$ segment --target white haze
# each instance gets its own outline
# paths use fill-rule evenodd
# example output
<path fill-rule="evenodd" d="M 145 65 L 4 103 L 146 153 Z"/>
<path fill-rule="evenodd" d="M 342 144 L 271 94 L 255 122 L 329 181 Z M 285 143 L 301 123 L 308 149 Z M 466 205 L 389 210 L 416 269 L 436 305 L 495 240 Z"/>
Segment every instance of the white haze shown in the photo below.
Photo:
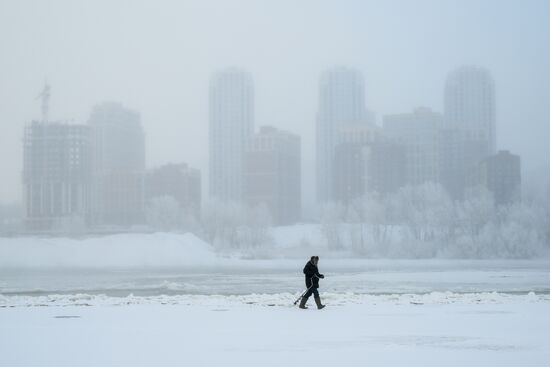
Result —
<path fill-rule="evenodd" d="M 167 162 L 186 161 L 203 172 L 203 189 L 207 183 L 208 81 L 211 73 L 228 66 L 239 66 L 251 72 L 255 80 L 256 102 L 256 126 L 269 124 L 301 134 L 303 144 L 303 196 L 307 204 L 314 199 L 314 122 L 317 105 L 317 85 L 320 72 L 334 65 L 346 65 L 359 69 L 365 75 L 367 106 L 376 112 L 379 121 L 383 114 L 409 112 L 420 104 L 442 112 L 443 85 L 447 72 L 462 64 L 478 64 L 488 68 L 496 79 L 497 101 L 497 146 L 521 155 L 524 172 L 546 173 L 550 164 L 547 142 L 550 132 L 547 104 L 550 99 L 550 30 L 548 24 L 550 5 L 545 1 L 291 1 L 287 0 L 269 1 L 11 1 L 3 0 L 0 6 L 0 203 L 21 201 L 22 129 L 25 123 L 40 116 L 40 104 L 35 98 L 46 79 L 52 84 L 51 118 L 86 122 L 93 104 L 107 100 L 114 100 L 140 112 L 146 133 L 147 165 L 154 166 Z"/>

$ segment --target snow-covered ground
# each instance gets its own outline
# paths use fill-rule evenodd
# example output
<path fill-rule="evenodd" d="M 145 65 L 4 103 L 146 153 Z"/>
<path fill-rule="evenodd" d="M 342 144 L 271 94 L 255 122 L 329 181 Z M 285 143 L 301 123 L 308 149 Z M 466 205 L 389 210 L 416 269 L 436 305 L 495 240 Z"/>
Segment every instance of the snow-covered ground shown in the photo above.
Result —
<path fill-rule="evenodd" d="M 290 305 L 293 295 L 130 297 L 120 298 L 75 296 L 73 300 L 65 296 L 31 301 L 31 297 L 3 299 L 0 310 L 0 366 L 228 366 L 401 366 L 547 366 L 550 358 L 550 303 L 549 297 L 530 294 L 524 296 L 491 294 L 462 295 L 442 293 L 441 294 L 384 296 L 324 295 L 328 307 L 321 311 L 315 309 L 301 310 Z"/>
<path fill-rule="evenodd" d="M 302 268 L 313 247 L 303 243 L 300 236 L 280 230 L 278 241 L 288 241 L 282 246 L 288 250 L 303 247 L 304 257 L 252 260 L 219 256 L 211 246 L 190 234 L 127 234 L 79 239 L 59 238 L 0 238 L 0 366 L 303 366 L 369 365 L 374 366 L 547 366 L 550 355 L 550 260 L 382 260 L 321 257 L 320 268 L 327 276 L 321 283 L 322 296 L 328 307 L 323 310 L 300 310 L 292 305 L 303 286 Z"/>
<path fill-rule="evenodd" d="M 129 233 L 125 234 L 78 238 L 46 237 L 22 237 L 0 238 L 0 267 L 30 268 L 43 267 L 90 267 L 94 268 L 113 267 L 175 266 L 199 267 L 206 265 L 215 265 L 218 260 L 213 248 L 207 243 L 190 233 L 181 234 L 169 233 Z"/>

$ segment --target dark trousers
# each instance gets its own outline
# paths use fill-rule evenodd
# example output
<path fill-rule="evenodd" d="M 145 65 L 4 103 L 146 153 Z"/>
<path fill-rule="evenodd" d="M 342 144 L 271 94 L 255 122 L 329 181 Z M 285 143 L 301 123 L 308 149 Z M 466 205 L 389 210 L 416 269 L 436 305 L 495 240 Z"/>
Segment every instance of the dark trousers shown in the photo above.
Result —
<path fill-rule="evenodd" d="M 310 297 L 313 294 L 315 298 L 317 298 L 319 297 L 319 293 L 317 289 L 318 288 L 316 288 L 312 286 L 305 294 L 303 297 L 306 299 Z"/>

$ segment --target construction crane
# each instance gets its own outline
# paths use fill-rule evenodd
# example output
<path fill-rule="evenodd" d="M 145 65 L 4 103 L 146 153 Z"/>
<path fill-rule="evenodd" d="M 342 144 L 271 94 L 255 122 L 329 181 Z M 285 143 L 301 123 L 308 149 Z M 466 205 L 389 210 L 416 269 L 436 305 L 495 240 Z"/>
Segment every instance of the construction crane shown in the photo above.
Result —
<path fill-rule="evenodd" d="M 48 120 L 49 108 L 50 90 L 50 86 L 46 80 L 44 86 L 44 87 L 40 94 L 35 98 L 37 99 L 41 98 L 42 102 L 42 107 L 41 105 L 42 113 L 42 122 L 47 124 Z"/>

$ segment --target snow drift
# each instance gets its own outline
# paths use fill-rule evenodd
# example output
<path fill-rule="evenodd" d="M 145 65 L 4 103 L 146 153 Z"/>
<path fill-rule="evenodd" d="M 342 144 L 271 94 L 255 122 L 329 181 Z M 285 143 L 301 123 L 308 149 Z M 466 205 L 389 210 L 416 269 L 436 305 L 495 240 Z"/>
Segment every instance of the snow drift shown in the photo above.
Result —
<path fill-rule="evenodd" d="M 91 237 L 82 239 L 64 238 L 40 238 L 36 237 L 0 238 L 0 267 L 114 267 L 181 266 L 191 267 L 198 266 L 211 266 L 216 264 L 217 259 L 212 246 L 190 233 L 181 234 L 169 233 L 154 233 L 152 234 L 120 234 L 98 237 Z"/>

